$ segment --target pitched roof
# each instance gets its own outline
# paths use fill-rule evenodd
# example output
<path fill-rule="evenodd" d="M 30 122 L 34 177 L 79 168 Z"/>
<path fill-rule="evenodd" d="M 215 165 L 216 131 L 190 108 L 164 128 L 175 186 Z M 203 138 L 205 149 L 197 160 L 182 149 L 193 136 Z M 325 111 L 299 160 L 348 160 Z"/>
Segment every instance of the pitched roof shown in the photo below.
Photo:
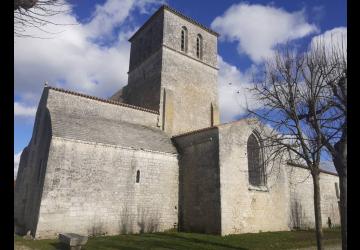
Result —
<path fill-rule="evenodd" d="M 216 124 L 215 126 L 203 128 L 201 129 L 190 131 L 184 133 L 178 134 L 173 136 L 172 138 L 177 138 L 185 136 L 190 135 L 201 133 L 206 131 L 209 130 L 219 127 Z"/>
<path fill-rule="evenodd" d="M 292 161 L 288 161 L 287 164 L 292 166 L 306 169 L 310 169 L 304 164 L 298 163 Z M 338 173 L 330 171 L 323 169 L 322 168 L 321 163 L 320 165 L 320 169 L 319 167 L 320 172 L 327 174 L 338 176 Z"/>
<path fill-rule="evenodd" d="M 115 101 L 109 99 L 105 99 L 94 96 L 92 96 L 85 94 L 64 89 L 50 86 L 45 87 L 59 92 L 61 92 L 82 97 L 98 101 L 112 104 L 130 108 L 139 110 L 156 114 L 159 114 L 159 111 L 157 111 L 141 107 Z"/>
<path fill-rule="evenodd" d="M 97 119 L 86 117 L 71 116 L 60 112 L 52 112 L 51 116 L 52 130 L 53 136 L 91 142 L 108 144 L 131 148 L 138 149 L 142 149 L 167 153 L 172 153 L 176 154 L 177 152 L 170 139 L 162 130 L 126 122 L 106 119 Z"/>
<path fill-rule="evenodd" d="M 142 30 L 150 23 L 152 19 L 156 16 L 162 11 L 166 9 L 174 14 L 175 14 L 191 23 L 196 25 L 207 31 L 212 34 L 216 36 L 219 36 L 219 33 L 216 32 L 202 24 L 191 18 L 185 15 L 171 7 L 167 5 L 162 5 L 144 24 L 127 40 L 130 41 Z"/>

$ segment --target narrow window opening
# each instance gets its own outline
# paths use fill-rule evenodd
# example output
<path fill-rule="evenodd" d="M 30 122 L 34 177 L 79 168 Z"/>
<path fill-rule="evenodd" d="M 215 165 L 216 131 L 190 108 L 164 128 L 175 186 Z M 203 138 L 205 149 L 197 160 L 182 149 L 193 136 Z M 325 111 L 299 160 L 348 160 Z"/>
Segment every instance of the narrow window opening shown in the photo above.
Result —
<path fill-rule="evenodd" d="M 254 186 L 264 186 L 266 182 L 265 175 L 263 159 L 262 149 L 260 141 L 258 136 L 254 133 L 252 133 L 249 137 L 247 143 L 248 166 L 249 178 L 249 183 Z"/>
<path fill-rule="evenodd" d="M 139 183 L 140 179 L 140 172 L 141 171 L 137 170 L 136 177 L 136 183 Z"/>
<path fill-rule="evenodd" d="M 202 38 L 200 34 L 198 34 L 196 41 L 196 54 L 197 58 L 202 59 L 202 53 L 203 55 L 202 48 Z"/>
<path fill-rule="evenodd" d="M 336 182 L 335 181 L 335 186 L 336 196 L 339 200 L 340 199 L 340 195 L 338 183 Z"/>
<path fill-rule="evenodd" d="M 187 52 L 187 31 L 186 27 L 183 26 L 181 32 L 181 51 L 186 52 Z"/>

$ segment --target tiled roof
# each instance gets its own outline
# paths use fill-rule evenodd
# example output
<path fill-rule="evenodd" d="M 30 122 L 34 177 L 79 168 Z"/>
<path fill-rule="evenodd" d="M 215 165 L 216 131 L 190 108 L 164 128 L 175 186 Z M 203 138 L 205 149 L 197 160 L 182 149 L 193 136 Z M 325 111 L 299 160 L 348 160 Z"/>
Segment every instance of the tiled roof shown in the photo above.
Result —
<path fill-rule="evenodd" d="M 173 136 L 172 138 L 176 138 L 189 135 L 200 133 L 202 132 L 216 128 L 218 127 L 216 126 L 211 126 L 213 127 L 208 127 L 192 131 L 191 131 L 184 133 Z"/>
<path fill-rule="evenodd" d="M 309 169 L 306 165 L 297 163 L 290 161 L 288 161 L 287 164 L 292 166 L 306 169 Z M 328 171 L 320 168 L 320 172 L 333 175 L 338 176 L 338 174 L 334 172 Z"/>
<path fill-rule="evenodd" d="M 106 99 L 104 99 L 97 97 L 84 94 L 60 88 L 48 86 L 47 88 L 57 91 L 65 93 L 82 97 L 98 101 L 112 104 L 130 108 L 138 110 L 152 113 L 157 114 L 159 114 L 159 111 L 157 111 L 132 105 L 115 101 Z"/>
<path fill-rule="evenodd" d="M 205 26 L 193 19 L 185 15 L 171 7 L 167 5 L 162 5 L 144 24 L 127 40 L 131 41 L 141 30 L 143 30 L 148 23 L 150 23 L 153 18 L 159 13 L 165 9 L 171 12 L 188 21 L 202 28 L 212 34 L 216 36 L 219 36 L 219 33 L 216 32 L 209 28 Z"/>
<path fill-rule="evenodd" d="M 163 131 L 159 129 L 117 120 L 107 119 L 100 119 L 96 117 L 90 117 L 76 116 L 57 111 L 52 111 L 51 115 L 52 135 L 57 137 L 87 142 L 100 143 L 136 149 L 141 149 L 160 152 L 176 154 L 177 152 L 171 141 L 170 137 Z"/>
<path fill-rule="evenodd" d="M 215 34 L 213 35 L 219 36 L 219 34 L 211 29 L 205 26 L 193 19 L 189 17 L 174 9 L 167 5 L 163 5 L 162 8 L 163 8 L 170 11 L 175 14 L 194 24 L 201 27 L 202 28 L 206 30 L 210 33 Z"/>

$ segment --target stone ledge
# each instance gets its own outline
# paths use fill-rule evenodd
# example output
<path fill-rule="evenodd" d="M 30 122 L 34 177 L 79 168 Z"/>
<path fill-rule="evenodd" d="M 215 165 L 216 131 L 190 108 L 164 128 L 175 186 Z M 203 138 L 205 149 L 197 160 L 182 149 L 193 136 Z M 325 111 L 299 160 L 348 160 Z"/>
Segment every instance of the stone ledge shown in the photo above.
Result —
<path fill-rule="evenodd" d="M 62 233 L 64 234 L 59 234 L 59 238 L 60 242 L 66 244 L 68 247 L 69 245 L 71 249 L 81 249 L 81 246 L 83 246 L 87 243 L 88 237 L 86 236 L 82 236 L 77 234 L 71 233 Z"/>

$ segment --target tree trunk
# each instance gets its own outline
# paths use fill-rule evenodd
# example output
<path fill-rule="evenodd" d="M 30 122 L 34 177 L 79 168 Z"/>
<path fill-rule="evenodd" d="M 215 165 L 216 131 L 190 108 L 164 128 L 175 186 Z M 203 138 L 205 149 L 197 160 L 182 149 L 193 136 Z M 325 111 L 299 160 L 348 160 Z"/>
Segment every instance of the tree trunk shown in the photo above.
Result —
<path fill-rule="evenodd" d="M 320 189 L 319 178 L 320 180 L 319 171 L 316 172 L 318 173 L 312 173 L 314 190 L 314 203 L 315 219 L 316 235 L 317 245 L 317 249 L 319 250 L 323 250 L 323 238 L 322 223 L 321 212 L 321 208 L 320 203 L 321 205 Z"/>
<path fill-rule="evenodd" d="M 339 176 L 340 182 L 340 214 L 341 224 L 342 244 L 342 250 L 346 250 L 347 248 L 347 177 L 346 175 L 344 176 Z"/>
<path fill-rule="evenodd" d="M 336 154 L 333 155 L 333 162 L 339 176 L 340 192 L 340 205 L 339 203 L 340 211 L 341 230 L 342 242 L 342 250 L 347 250 L 347 144 L 347 140 L 345 135 L 339 142 L 335 144 Z"/>

